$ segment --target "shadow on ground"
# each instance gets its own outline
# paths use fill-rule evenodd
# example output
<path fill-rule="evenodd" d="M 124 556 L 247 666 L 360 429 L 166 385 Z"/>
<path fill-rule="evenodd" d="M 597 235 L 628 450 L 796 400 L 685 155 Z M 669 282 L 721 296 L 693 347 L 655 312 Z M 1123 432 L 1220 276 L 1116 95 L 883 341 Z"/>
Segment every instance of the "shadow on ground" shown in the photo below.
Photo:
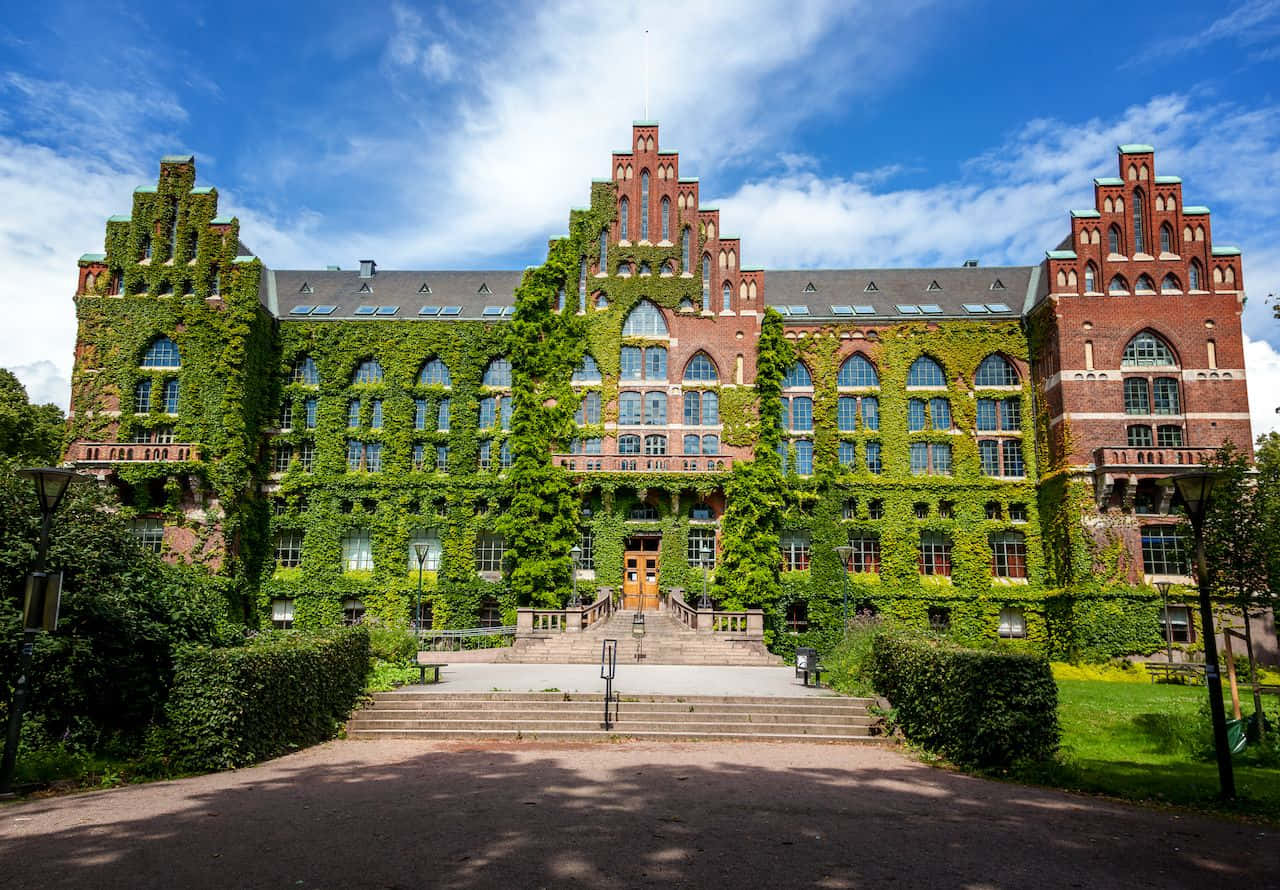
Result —
<path fill-rule="evenodd" d="M 1252 826 L 1133 808 L 930 769 L 890 751 L 838 745 L 722 744 L 467 745 L 337 742 L 239 772 L 22 804 L 0 810 L 0 856 L 8 887 L 351 887 L 724 886 L 864 887 L 868 885 L 998 887 L 1266 886 L 1280 863 L 1271 831 Z"/>

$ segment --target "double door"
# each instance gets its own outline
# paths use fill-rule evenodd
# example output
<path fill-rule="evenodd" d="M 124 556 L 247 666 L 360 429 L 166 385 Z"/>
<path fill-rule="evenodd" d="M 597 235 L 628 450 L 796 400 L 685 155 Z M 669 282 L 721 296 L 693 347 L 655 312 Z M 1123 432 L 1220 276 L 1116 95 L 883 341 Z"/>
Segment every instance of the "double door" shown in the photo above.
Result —
<path fill-rule="evenodd" d="M 658 538 L 627 542 L 630 546 L 624 551 L 623 610 L 656 611 L 659 607 L 658 562 Z"/>

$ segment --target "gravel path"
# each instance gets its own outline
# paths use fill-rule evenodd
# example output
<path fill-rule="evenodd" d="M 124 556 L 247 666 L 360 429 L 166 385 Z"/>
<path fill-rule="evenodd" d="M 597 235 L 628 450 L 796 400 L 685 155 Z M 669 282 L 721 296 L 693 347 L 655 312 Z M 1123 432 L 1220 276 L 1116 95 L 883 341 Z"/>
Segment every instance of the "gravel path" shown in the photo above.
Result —
<path fill-rule="evenodd" d="M 7 888 L 293 887 L 298 888 L 470 888 L 687 886 L 696 887 L 1106 887 L 1273 887 L 1280 859 L 1273 830 L 1114 804 L 963 776 L 925 767 L 889 749 L 813 744 L 728 743 L 555 745 L 338 741 L 237 772 L 15 804 L 0 808 L 0 870 Z"/>

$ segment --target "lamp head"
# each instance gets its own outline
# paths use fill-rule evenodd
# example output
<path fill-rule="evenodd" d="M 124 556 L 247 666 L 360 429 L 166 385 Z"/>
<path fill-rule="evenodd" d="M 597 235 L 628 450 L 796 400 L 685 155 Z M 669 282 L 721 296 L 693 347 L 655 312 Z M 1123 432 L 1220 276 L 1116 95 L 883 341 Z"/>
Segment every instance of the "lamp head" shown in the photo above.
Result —
<path fill-rule="evenodd" d="M 582 554 L 582 549 L 578 544 L 574 544 L 570 549 L 569 554 L 572 560 L 576 563 L 580 558 Z"/>
<path fill-rule="evenodd" d="M 1188 514 L 1193 517 L 1203 516 L 1216 483 L 1222 478 L 1222 473 L 1210 468 L 1199 468 L 1172 475 L 1163 484 L 1172 484 L 1181 496 L 1187 508 Z"/>
<path fill-rule="evenodd" d="M 415 554 L 421 567 L 425 562 L 425 560 L 429 554 L 429 545 L 422 543 L 415 543 L 414 548 Z"/>
<path fill-rule="evenodd" d="M 39 506 L 43 517 L 49 517 L 55 512 L 71 483 L 76 482 L 88 481 L 92 478 L 65 468 L 43 467 L 21 469 L 16 472 L 19 477 L 31 479 L 35 485 Z"/>
<path fill-rule="evenodd" d="M 1167 597 L 1172 583 L 1168 581 L 1159 581 L 1154 584 L 1163 597 Z"/>

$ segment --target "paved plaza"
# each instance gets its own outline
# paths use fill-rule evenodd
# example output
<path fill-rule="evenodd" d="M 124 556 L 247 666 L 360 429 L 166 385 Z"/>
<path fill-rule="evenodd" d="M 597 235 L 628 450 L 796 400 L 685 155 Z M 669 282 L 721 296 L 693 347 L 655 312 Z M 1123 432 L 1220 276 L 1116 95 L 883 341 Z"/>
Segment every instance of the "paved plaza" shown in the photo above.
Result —
<path fill-rule="evenodd" d="M 1280 862 L 1275 833 L 1268 828 L 1135 807 L 964 776 L 924 766 L 893 750 L 849 745 L 741 743 L 555 745 L 338 741 L 236 772 L 16 804 L 0 807 L 0 858 L 7 888 L 322 888 L 729 887 L 1197 888 L 1273 886 Z"/>
<path fill-rule="evenodd" d="M 781 697 L 832 694 L 829 690 L 803 686 L 792 667 L 698 666 L 694 668 L 678 665 L 633 665 L 618 663 L 613 687 L 623 696 L 630 694 L 757 696 Z M 549 691 L 604 694 L 605 684 L 598 665 L 522 664 L 451 664 L 441 670 L 441 682 L 425 688 L 445 692 L 526 692 Z M 440 662 L 447 662 L 449 653 L 434 653 Z"/>

